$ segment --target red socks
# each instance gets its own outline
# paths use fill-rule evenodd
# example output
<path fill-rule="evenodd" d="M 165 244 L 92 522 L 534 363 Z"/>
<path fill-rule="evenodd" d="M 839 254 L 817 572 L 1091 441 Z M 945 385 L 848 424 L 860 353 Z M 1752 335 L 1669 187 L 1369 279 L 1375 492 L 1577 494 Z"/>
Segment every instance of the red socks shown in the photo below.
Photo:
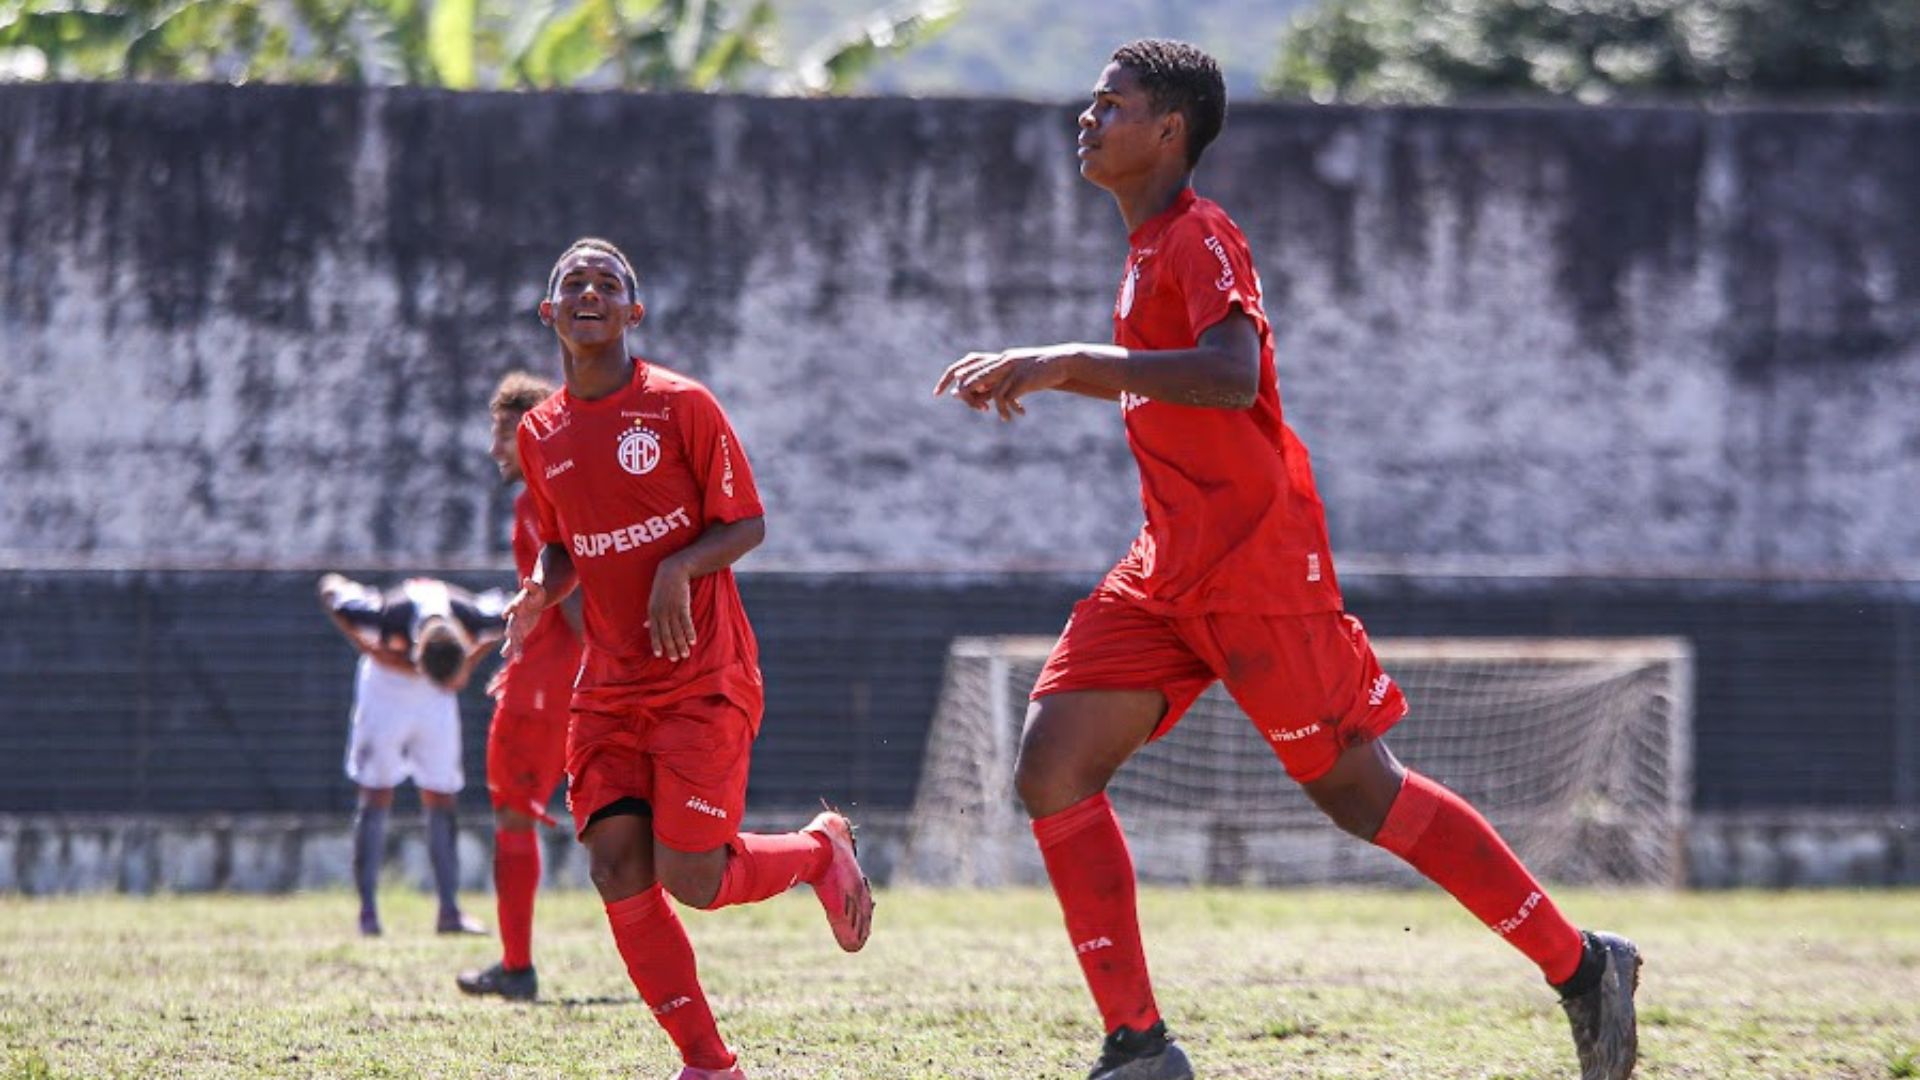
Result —
<path fill-rule="evenodd" d="M 696 963 L 691 944 L 662 887 L 657 884 L 641 893 L 604 905 L 615 941 L 636 989 L 680 1051 L 685 1064 L 701 1069 L 727 1069 L 736 1061 L 721 1039 L 697 976 Z"/>
<path fill-rule="evenodd" d="M 1585 949 L 1580 936 L 1489 823 L 1464 800 L 1434 781 L 1410 770 L 1373 843 L 1400 857 L 1456 898 L 1463 906 L 1539 966 L 1550 983 L 1559 984 L 1574 975 Z"/>
<path fill-rule="evenodd" d="M 534 900 L 541 873 L 541 856 L 536 832 L 529 830 L 508 831 L 497 830 L 495 834 L 494 879 L 499 931 L 503 947 L 503 966 L 511 971 L 531 967 L 531 940 Z"/>
<path fill-rule="evenodd" d="M 1123 1025 L 1143 1032 L 1160 1018 L 1151 988 L 1138 925 L 1135 876 L 1127 845 L 1108 798 L 1103 792 L 1031 823 L 1079 961 L 1108 1033 Z"/>
<path fill-rule="evenodd" d="M 715 897 L 705 910 L 761 901 L 784 892 L 796 883 L 817 881 L 830 864 L 832 856 L 831 842 L 823 835 L 808 831 L 780 834 L 739 834 L 728 843 L 729 852 L 723 878 Z"/>

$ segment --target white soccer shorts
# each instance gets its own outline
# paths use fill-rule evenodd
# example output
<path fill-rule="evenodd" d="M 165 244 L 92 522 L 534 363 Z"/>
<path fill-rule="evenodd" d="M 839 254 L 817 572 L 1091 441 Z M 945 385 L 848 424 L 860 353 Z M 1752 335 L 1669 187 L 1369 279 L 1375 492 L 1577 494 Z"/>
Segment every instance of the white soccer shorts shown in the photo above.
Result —
<path fill-rule="evenodd" d="M 345 765 L 346 776 L 362 788 L 391 788 L 410 778 L 422 790 L 445 794 L 458 793 L 464 785 L 459 711 L 456 696 L 421 675 L 396 672 L 362 656 L 356 670 L 355 699 Z"/>

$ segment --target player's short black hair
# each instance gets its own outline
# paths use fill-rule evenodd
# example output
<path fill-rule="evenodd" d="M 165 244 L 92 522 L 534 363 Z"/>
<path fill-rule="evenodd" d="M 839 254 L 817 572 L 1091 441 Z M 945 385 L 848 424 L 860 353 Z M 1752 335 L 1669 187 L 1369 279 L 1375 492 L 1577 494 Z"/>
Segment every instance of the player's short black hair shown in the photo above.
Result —
<path fill-rule="evenodd" d="M 612 256 L 619 265 L 630 299 L 637 295 L 637 276 L 630 261 L 620 249 L 610 241 L 596 237 L 582 237 L 571 244 L 555 262 L 550 274 L 545 296 L 551 298 L 558 283 L 561 265 L 571 256 L 583 250 L 595 251 Z"/>
<path fill-rule="evenodd" d="M 553 394 L 555 387 L 550 381 L 528 372 L 518 370 L 508 372 L 500 381 L 491 399 L 490 410 L 495 413 L 525 414 Z"/>
<path fill-rule="evenodd" d="M 418 662 L 421 672 L 436 683 L 447 684 L 458 673 L 465 659 L 465 647 L 459 635 L 445 619 L 433 619 L 422 628 Z"/>
<path fill-rule="evenodd" d="M 1197 165 L 1205 149 L 1214 141 L 1224 126 L 1227 107 L 1226 91 L 1219 65 L 1211 55 L 1189 43 L 1163 39 L 1141 39 L 1124 44 L 1114 51 L 1110 60 L 1132 71 L 1147 92 L 1155 113 L 1182 112 L 1187 126 L 1187 160 L 1190 168 Z"/>

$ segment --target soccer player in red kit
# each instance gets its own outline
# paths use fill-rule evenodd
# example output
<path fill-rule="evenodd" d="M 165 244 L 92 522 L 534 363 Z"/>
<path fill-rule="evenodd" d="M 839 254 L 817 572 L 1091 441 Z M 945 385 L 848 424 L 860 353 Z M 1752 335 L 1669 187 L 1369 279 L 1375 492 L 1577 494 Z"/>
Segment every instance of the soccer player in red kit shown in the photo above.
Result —
<path fill-rule="evenodd" d="M 518 450 L 544 544 L 508 611 L 508 655 L 522 650 L 536 615 L 578 586 L 584 600 L 585 652 L 574 694 L 568 751 L 569 803 L 618 947 L 635 986 L 682 1054 L 681 1080 L 732 1080 L 746 1076 L 720 1036 L 697 977 L 694 953 L 668 897 L 707 910 L 766 899 L 802 881 L 812 884 L 840 947 L 857 952 L 869 936 L 873 903 L 845 816 L 828 809 L 797 833 L 740 833 L 751 749 L 761 718 L 764 696 L 755 643 L 730 566 L 764 538 L 762 510 L 749 462 L 718 402 L 703 384 L 627 352 L 625 333 L 644 316 L 631 264 L 610 242 L 589 238 L 571 245 L 553 268 L 539 315 L 560 339 L 564 388 L 528 413 L 517 431 Z"/>
<path fill-rule="evenodd" d="M 501 668 L 489 689 L 497 701 L 488 736 L 488 783 L 496 818 L 494 880 L 502 957 L 494 966 L 460 974 L 456 985 L 469 994 L 496 994 L 511 1000 L 532 1000 L 538 996 L 538 981 L 531 955 L 532 914 L 542 868 L 536 822 L 553 823 L 545 808 L 564 770 L 570 699 L 581 651 L 581 617 L 578 593 L 540 614 L 517 659 Z M 492 427 L 490 454 L 507 484 L 523 484 L 516 432 L 524 415 L 554 393 L 553 385 L 537 376 L 516 371 L 503 376 L 489 404 Z M 542 542 L 532 495 L 523 487 L 514 502 L 512 551 L 519 578 L 530 577 Z"/>
<path fill-rule="evenodd" d="M 1146 39 L 1115 51 L 1079 120 L 1078 153 L 1082 175 L 1114 196 L 1129 232 L 1130 251 L 1114 308 L 1115 345 L 1069 344 L 967 355 L 944 371 L 935 390 L 1009 420 L 1024 413 L 1024 396 L 1049 389 L 1118 401 L 1139 469 L 1146 522 L 1129 553 L 1073 612 L 1032 692 L 1015 778 L 1084 973 L 1108 1033 L 1092 1079 L 1175 1080 L 1193 1075 L 1184 1052 L 1168 1038 L 1152 992 L 1138 928 L 1131 856 L 1104 790 L 1115 771 L 1146 742 L 1166 734 L 1205 687 L 1221 679 L 1292 777 L 1338 826 L 1405 859 L 1533 961 L 1558 991 L 1571 1023 L 1584 1080 L 1624 1080 L 1637 1056 L 1633 999 L 1640 961 L 1634 945 L 1617 935 L 1577 931 L 1485 820 L 1454 793 L 1398 763 L 1380 737 L 1408 711 L 1400 690 L 1378 664 L 1359 621 L 1344 612 L 1306 449 L 1282 420 L 1269 325 L 1254 264 L 1242 233 L 1219 206 L 1193 192 L 1192 171 L 1225 119 L 1225 90 L 1215 60 L 1188 44 Z"/>

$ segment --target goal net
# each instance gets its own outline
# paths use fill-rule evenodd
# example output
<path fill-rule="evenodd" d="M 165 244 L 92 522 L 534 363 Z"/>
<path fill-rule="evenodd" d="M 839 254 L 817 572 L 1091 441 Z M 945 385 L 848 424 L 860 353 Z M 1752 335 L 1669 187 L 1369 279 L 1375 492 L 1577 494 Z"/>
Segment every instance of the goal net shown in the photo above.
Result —
<path fill-rule="evenodd" d="M 1384 668 L 1403 686 L 1412 711 L 1385 739 L 1400 760 L 1459 793 L 1485 814 L 1536 875 L 1562 883 L 1683 883 L 1682 843 L 1690 795 L 1692 650 L 1681 638 L 1627 639 L 1392 639 L 1373 642 Z M 1340 831 L 1305 797 L 1224 690 L 1215 684 L 1170 733 L 1135 755 L 1108 787 L 1144 881 L 1215 884 L 1412 883 L 1419 875 L 1400 860 Z M 956 638 L 951 648 L 900 868 L 902 878 L 924 884 L 981 886 L 1042 883 L 1046 877 L 1024 813 L 1013 792 L 1013 772 L 1028 696 L 1053 640 L 1033 637 Z"/>

